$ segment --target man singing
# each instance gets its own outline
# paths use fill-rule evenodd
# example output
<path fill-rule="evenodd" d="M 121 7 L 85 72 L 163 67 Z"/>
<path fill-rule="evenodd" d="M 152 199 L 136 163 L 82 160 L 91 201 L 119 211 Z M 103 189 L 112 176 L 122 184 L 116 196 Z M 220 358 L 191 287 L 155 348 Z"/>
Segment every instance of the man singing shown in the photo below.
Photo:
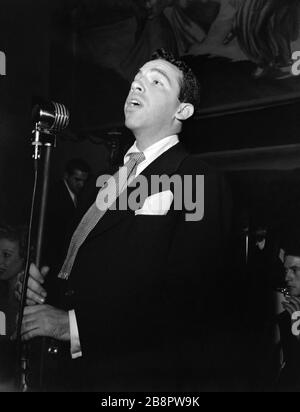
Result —
<path fill-rule="evenodd" d="M 133 80 L 124 108 L 126 125 L 134 134 L 136 141 L 125 155 L 123 168 L 113 177 L 119 185 L 122 170 L 127 170 L 126 181 L 108 209 L 103 195 L 111 186 L 111 179 L 100 190 L 96 200 L 75 231 L 57 282 L 65 284 L 65 294 L 58 302 L 46 288 L 44 279 L 47 269 L 38 270 L 32 263 L 22 329 L 22 337 L 25 342 L 41 336 L 54 338 L 63 343 L 65 356 L 60 358 L 57 376 L 48 389 L 79 391 L 171 391 L 212 389 L 218 355 L 214 347 L 220 336 L 213 313 L 216 306 L 212 299 L 216 294 L 223 261 L 227 213 L 221 178 L 208 166 L 186 152 L 178 137 L 184 122 L 192 116 L 199 106 L 200 89 L 196 78 L 189 67 L 161 49 L 140 69 Z M 149 191 L 137 208 L 119 206 L 129 199 L 136 187 L 135 182 L 140 178 L 149 183 Z M 151 178 L 164 176 L 170 179 L 175 176 L 186 183 L 181 191 L 175 186 L 151 188 Z M 193 217 L 186 198 L 196 200 Z M 196 213 L 202 201 L 203 213 Z M 184 200 L 178 203 L 179 192 Z"/>

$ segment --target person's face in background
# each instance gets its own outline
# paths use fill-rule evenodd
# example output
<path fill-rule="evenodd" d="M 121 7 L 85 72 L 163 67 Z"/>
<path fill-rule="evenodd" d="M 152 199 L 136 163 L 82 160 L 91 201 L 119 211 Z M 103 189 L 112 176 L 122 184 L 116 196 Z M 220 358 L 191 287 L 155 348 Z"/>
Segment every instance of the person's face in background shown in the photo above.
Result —
<path fill-rule="evenodd" d="M 75 195 L 79 195 L 79 194 L 82 190 L 88 178 L 88 173 L 80 170 L 79 169 L 75 169 L 71 174 L 65 173 L 64 177 L 70 189 Z"/>
<path fill-rule="evenodd" d="M 296 297 L 296 296 L 300 296 L 300 257 L 288 255 L 285 258 L 284 262 L 285 274 L 285 280 L 287 284 L 288 291 L 290 295 Z"/>
<path fill-rule="evenodd" d="M 15 240 L 11 240 L 4 238 L 0 238 L 0 280 L 10 280 L 14 278 L 22 269 L 23 264 L 23 260 L 20 254 L 19 243 Z"/>

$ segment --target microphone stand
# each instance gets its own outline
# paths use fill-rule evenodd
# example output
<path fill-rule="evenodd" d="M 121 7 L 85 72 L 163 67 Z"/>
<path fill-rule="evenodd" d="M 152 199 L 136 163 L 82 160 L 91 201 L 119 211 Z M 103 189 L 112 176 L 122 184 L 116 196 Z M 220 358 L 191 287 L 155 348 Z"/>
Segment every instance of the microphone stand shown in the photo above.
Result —
<path fill-rule="evenodd" d="M 50 167 L 50 163 L 52 150 L 56 145 L 56 136 L 47 130 L 42 128 L 41 122 L 36 122 L 34 132 L 33 130 L 34 137 L 32 141 L 32 145 L 34 149 L 34 167 L 37 178 L 39 175 L 39 169 L 42 169 L 42 178 L 39 202 L 38 206 L 39 210 L 38 225 L 35 253 L 35 264 L 40 269 L 42 254 L 43 238 L 48 194 Z M 26 304 L 26 298 L 29 275 L 29 258 L 28 260 L 24 275 L 22 290 L 19 308 L 19 312 L 17 328 L 17 356 L 19 369 L 17 376 L 18 381 L 17 386 L 21 392 L 27 392 L 29 388 L 27 378 L 30 367 L 28 360 L 28 354 L 29 344 L 22 343 L 21 336 L 21 330 L 24 311 Z M 43 348 L 45 344 L 43 337 L 40 364 L 40 368 L 38 382 L 39 389 L 43 388 Z M 37 194 L 34 189 L 34 192 L 31 209 L 31 217 L 34 212 L 34 207 L 37 201 Z M 29 241 L 31 244 L 32 234 L 32 228 L 30 223 L 29 236 Z M 31 249 L 29 243 L 28 250 Z M 38 166 L 41 161 L 41 167 Z"/>

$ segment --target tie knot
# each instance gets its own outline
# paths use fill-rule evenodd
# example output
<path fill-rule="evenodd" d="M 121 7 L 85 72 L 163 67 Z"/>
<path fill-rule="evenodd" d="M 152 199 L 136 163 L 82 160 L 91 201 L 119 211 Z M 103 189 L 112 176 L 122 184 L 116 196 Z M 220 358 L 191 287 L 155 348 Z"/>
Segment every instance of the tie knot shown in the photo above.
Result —
<path fill-rule="evenodd" d="M 136 165 L 137 165 L 143 161 L 145 160 L 145 156 L 143 152 L 134 152 L 127 155 L 130 157 L 130 161 L 134 160 Z"/>

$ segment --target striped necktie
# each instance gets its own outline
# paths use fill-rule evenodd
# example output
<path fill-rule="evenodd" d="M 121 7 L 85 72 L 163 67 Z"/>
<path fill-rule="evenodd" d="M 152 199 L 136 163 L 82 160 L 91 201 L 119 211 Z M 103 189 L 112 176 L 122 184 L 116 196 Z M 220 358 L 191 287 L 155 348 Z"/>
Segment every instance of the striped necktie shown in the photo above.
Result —
<path fill-rule="evenodd" d="M 116 200 L 123 191 L 124 191 L 135 176 L 137 167 L 145 158 L 143 152 L 135 152 L 129 154 L 130 159 L 115 174 L 108 179 L 106 183 L 100 190 L 96 200 L 83 217 L 72 236 L 66 258 L 60 271 L 58 277 L 62 279 L 68 279 L 70 275 L 73 265 L 79 249 L 90 233 L 109 208 Z M 109 201 L 105 201 L 108 197 Z"/>

